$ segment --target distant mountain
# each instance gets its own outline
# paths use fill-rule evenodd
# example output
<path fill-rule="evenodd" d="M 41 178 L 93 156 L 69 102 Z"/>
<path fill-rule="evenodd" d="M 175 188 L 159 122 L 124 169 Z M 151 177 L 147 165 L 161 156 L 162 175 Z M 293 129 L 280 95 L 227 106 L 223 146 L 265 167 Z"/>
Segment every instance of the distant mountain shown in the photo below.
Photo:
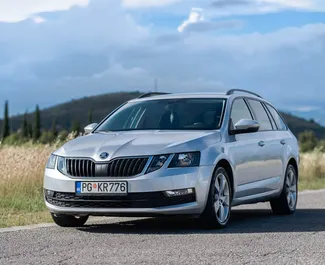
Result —
<path fill-rule="evenodd" d="M 285 120 L 292 132 L 297 136 L 301 133 L 305 131 L 313 131 L 318 138 L 325 138 L 325 127 L 321 125 L 313 120 L 309 120 L 299 117 L 293 115 L 285 112 L 281 112 L 281 114 Z"/>
<path fill-rule="evenodd" d="M 318 123 L 323 126 L 325 126 L 325 119 L 324 121 L 325 113 L 325 108 L 321 107 L 316 110 L 312 110 L 296 111 L 290 111 L 291 114 L 305 119 L 308 120 L 314 121 Z"/>
<path fill-rule="evenodd" d="M 137 97 L 143 94 L 137 91 L 135 92 L 122 92 L 106 94 L 96 96 L 86 97 L 50 107 L 41 111 L 41 120 L 43 129 L 50 129 L 55 120 L 59 131 L 64 129 L 70 130 L 74 122 L 79 122 L 82 128 L 88 124 L 88 113 L 92 110 L 93 121 L 98 122 L 104 118 L 109 113 L 124 102 Z M 309 130 L 313 131 L 320 138 L 325 138 L 325 127 L 311 120 L 307 120 L 287 113 L 281 112 L 288 125 L 295 135 L 299 136 L 299 133 Z M 12 116 L 10 120 L 11 129 L 15 131 L 20 128 L 23 121 L 23 115 Z M 28 114 L 28 121 L 32 122 L 33 118 L 33 114 Z M 2 122 L 0 119 L 0 128 L 2 128 Z"/>

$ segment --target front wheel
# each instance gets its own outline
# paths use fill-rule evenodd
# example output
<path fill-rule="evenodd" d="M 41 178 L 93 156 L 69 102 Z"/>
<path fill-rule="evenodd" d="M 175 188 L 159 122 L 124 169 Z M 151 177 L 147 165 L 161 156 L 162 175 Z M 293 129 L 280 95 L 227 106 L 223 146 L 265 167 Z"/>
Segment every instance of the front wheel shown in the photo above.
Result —
<path fill-rule="evenodd" d="M 297 173 L 295 169 L 292 165 L 289 165 L 286 171 L 286 172 L 283 189 L 281 194 L 279 198 L 275 199 L 270 202 L 272 210 L 275 214 L 278 214 L 285 215 L 294 213 L 296 209 L 298 197 L 298 178 Z"/>
<path fill-rule="evenodd" d="M 231 205 L 232 199 L 232 190 L 228 175 L 225 169 L 220 166 L 215 172 L 212 179 L 209 192 L 207 204 L 205 209 L 203 213 L 200 218 L 203 225 L 208 228 L 222 228 L 226 226 L 230 218 Z"/>
<path fill-rule="evenodd" d="M 59 226 L 64 227 L 80 227 L 84 225 L 88 219 L 88 216 L 77 216 L 61 214 L 57 214 L 51 213 L 52 218 L 55 223 Z"/>

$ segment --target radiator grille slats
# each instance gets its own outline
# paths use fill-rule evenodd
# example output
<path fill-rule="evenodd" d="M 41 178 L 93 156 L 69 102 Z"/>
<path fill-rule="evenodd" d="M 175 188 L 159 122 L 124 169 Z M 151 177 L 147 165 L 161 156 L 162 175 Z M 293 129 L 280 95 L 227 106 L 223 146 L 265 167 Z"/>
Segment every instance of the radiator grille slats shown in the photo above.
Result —
<path fill-rule="evenodd" d="M 132 162 L 135 161 L 136 161 L 136 159 L 130 160 L 132 159 L 128 159 L 126 162 L 126 165 L 123 170 L 123 174 L 125 175 L 129 175 L 130 174 L 131 176 L 132 170 Z"/>
<path fill-rule="evenodd" d="M 149 159 L 148 157 L 139 157 L 137 158 L 121 158 L 115 159 L 106 163 L 97 163 L 101 165 L 100 169 L 100 173 L 98 168 L 96 171 L 96 163 L 89 159 L 78 159 L 66 158 L 66 166 L 68 174 L 73 177 L 130 177 L 135 176 L 141 173 L 144 169 Z"/>

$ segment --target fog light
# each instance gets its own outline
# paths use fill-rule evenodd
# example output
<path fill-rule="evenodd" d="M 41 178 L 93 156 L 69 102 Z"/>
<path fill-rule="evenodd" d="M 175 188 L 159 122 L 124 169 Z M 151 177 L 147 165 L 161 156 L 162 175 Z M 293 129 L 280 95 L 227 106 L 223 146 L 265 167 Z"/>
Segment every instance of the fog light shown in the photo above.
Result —
<path fill-rule="evenodd" d="M 173 190 L 171 191 L 165 191 L 165 195 L 169 197 L 182 196 L 190 194 L 193 194 L 194 193 L 194 189 L 190 188 L 188 189 Z"/>
<path fill-rule="evenodd" d="M 45 191 L 45 195 L 49 197 L 53 197 L 54 195 L 54 191 L 48 190 L 46 189 Z"/>

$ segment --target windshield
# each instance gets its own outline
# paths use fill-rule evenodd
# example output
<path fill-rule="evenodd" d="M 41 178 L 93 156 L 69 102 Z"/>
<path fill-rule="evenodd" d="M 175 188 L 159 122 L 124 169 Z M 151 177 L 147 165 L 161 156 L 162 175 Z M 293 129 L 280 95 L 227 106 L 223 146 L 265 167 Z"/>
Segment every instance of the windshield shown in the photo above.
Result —
<path fill-rule="evenodd" d="M 225 99 L 216 98 L 208 99 L 203 98 L 201 99 L 176 99 L 152 100 L 129 103 L 123 106 L 99 126 L 96 131 L 115 131 L 138 130 L 212 130 L 217 129 L 221 126 L 223 112 L 225 107 Z"/>

